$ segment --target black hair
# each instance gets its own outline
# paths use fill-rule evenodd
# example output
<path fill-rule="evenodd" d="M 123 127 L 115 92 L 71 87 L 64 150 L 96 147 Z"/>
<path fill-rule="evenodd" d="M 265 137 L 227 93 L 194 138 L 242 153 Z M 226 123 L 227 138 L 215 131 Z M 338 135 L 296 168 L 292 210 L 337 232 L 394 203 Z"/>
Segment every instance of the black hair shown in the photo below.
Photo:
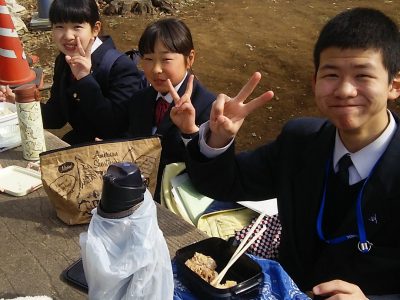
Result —
<path fill-rule="evenodd" d="M 155 44 L 157 40 L 161 41 L 169 51 L 181 54 L 187 57 L 194 48 L 191 32 L 184 22 L 175 18 L 166 18 L 157 21 L 148 25 L 142 34 L 139 41 L 139 53 L 143 58 L 143 54 L 154 53 Z"/>
<path fill-rule="evenodd" d="M 99 11 L 97 4 L 95 0 L 54 0 L 50 6 L 49 15 L 49 19 L 51 24 L 60 23 L 67 23 L 71 22 L 74 23 L 89 23 L 93 29 L 96 22 L 100 20 L 100 16 Z"/>
<path fill-rule="evenodd" d="M 373 49 L 381 52 L 384 67 L 388 72 L 390 82 L 400 70 L 400 46 L 399 29 L 396 23 L 390 18 L 380 11 L 372 8 L 362 8 L 358 7 L 342 12 L 330 20 L 323 28 L 315 45 L 313 54 L 314 60 L 315 72 L 317 72 L 319 67 L 321 51 L 331 47 L 336 47 L 342 49 Z"/>

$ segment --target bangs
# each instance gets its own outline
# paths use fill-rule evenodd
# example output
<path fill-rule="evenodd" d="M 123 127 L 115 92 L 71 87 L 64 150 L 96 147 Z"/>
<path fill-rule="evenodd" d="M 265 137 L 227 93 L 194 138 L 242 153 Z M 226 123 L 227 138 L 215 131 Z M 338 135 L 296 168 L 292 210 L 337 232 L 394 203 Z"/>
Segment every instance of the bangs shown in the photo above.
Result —
<path fill-rule="evenodd" d="M 139 52 L 142 57 L 145 54 L 154 53 L 154 50 L 156 42 L 159 41 L 164 45 L 167 50 L 173 53 L 180 53 L 187 57 L 194 48 L 192 38 L 190 31 L 184 23 L 178 20 L 174 19 L 162 19 L 152 24 L 146 28 L 139 41 Z"/>
<path fill-rule="evenodd" d="M 138 46 L 140 55 L 143 57 L 145 54 L 154 53 L 155 44 L 157 40 L 159 35 L 157 31 L 150 31 L 150 29 L 147 33 L 145 38 L 143 37 L 140 39 L 139 44 Z"/>
<path fill-rule="evenodd" d="M 52 24 L 59 23 L 89 23 L 93 27 L 96 22 L 99 21 L 100 17 L 98 12 L 97 5 L 94 8 L 90 1 L 88 6 L 87 1 L 78 0 L 74 0 L 60 1 L 55 0 L 52 4 L 50 8 L 49 15 L 49 19 Z"/>

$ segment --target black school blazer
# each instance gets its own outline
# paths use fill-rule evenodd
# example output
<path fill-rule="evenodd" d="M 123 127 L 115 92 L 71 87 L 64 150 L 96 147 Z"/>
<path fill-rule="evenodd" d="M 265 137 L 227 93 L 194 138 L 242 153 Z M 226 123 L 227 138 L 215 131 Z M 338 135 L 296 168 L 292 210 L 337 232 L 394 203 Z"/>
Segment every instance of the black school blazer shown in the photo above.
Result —
<path fill-rule="evenodd" d="M 321 201 L 325 168 L 328 159 L 332 156 L 336 128 L 327 120 L 314 118 L 299 119 L 288 122 L 276 140 L 255 150 L 235 156 L 234 145 L 225 153 L 212 160 L 206 158 L 199 152 L 198 138 L 192 140 L 188 145 L 189 154 L 187 164 L 188 171 L 194 185 L 203 193 L 211 197 L 227 201 L 250 200 L 259 200 L 277 197 L 280 217 L 283 226 L 279 260 L 281 264 L 303 291 L 310 290 L 315 284 L 334 279 L 341 279 L 358 284 L 366 294 L 400 294 L 400 139 L 399 118 L 394 116 L 398 127 L 389 145 L 366 186 L 362 203 L 363 218 L 368 240 L 373 243 L 372 250 L 367 253 L 362 253 L 357 250 L 358 239 L 352 239 L 337 245 L 327 245 L 319 240 L 316 230 L 317 215 Z M 347 218 L 355 219 L 355 211 L 348 211 Z"/>
<path fill-rule="evenodd" d="M 71 80 L 71 71 L 69 66 L 65 60 L 65 55 L 61 53 L 56 57 L 51 95 L 46 104 L 41 104 L 43 123 L 45 128 L 57 129 L 63 127 L 67 122 L 72 126 L 73 130 L 68 134 L 69 138 L 67 142 L 74 144 L 84 142 L 93 142 L 95 137 L 106 139 L 117 138 L 123 136 L 125 129 L 122 122 L 127 116 L 126 110 L 123 104 L 131 98 L 134 92 L 140 89 L 140 81 L 141 75 L 134 62 L 128 56 L 123 55 L 116 60 L 113 65 L 108 76 L 109 80 L 108 87 L 105 89 L 100 86 L 96 78 L 96 73 L 107 50 L 115 47 L 111 37 L 102 37 L 103 43 L 92 54 L 92 73 L 78 81 Z"/>

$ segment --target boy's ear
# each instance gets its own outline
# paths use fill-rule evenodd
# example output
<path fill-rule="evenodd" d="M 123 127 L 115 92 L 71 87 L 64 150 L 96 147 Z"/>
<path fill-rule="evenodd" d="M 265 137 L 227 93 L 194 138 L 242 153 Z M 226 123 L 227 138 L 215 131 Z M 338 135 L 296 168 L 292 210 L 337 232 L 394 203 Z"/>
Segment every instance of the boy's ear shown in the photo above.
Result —
<path fill-rule="evenodd" d="M 93 35 L 96 37 L 98 36 L 101 30 L 101 23 L 102 22 L 98 21 L 94 24 L 92 31 Z"/>
<path fill-rule="evenodd" d="M 193 66 L 195 55 L 195 51 L 193 48 L 187 57 L 187 68 L 189 69 Z"/>
<path fill-rule="evenodd" d="M 396 75 L 392 81 L 390 88 L 389 93 L 388 99 L 390 100 L 394 100 L 400 97 L 400 72 L 396 74 Z"/>

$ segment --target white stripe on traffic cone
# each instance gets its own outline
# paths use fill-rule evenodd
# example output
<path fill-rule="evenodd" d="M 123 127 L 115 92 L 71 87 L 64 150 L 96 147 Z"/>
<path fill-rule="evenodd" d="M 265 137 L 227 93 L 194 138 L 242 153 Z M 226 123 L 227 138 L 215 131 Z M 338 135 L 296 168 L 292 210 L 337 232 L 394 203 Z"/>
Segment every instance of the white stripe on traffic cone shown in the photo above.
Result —
<path fill-rule="evenodd" d="M 1 28 L 0 26 L 0 35 L 3 36 L 7 37 L 18 38 L 18 34 L 16 30 L 15 29 L 5 28 Z"/>
<path fill-rule="evenodd" d="M 5 6 L 0 6 L 0 14 L 9 14 L 9 11 L 7 7 Z"/>
<path fill-rule="evenodd" d="M 15 55 L 15 51 L 11 50 L 3 49 L 0 48 L 0 56 L 6 57 L 9 58 L 17 58 L 16 53 Z"/>

